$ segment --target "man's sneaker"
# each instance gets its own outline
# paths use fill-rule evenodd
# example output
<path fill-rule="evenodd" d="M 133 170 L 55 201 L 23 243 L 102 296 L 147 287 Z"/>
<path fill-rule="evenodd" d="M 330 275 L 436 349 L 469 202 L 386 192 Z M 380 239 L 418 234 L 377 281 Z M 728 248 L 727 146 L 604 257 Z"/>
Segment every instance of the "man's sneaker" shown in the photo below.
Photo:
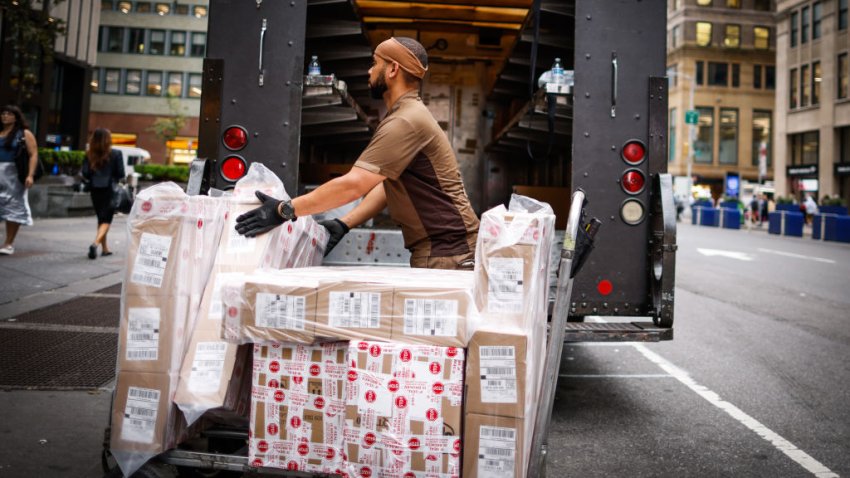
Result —
<path fill-rule="evenodd" d="M 10 255 L 14 254 L 14 247 L 11 245 L 7 245 L 0 248 L 0 255 Z"/>

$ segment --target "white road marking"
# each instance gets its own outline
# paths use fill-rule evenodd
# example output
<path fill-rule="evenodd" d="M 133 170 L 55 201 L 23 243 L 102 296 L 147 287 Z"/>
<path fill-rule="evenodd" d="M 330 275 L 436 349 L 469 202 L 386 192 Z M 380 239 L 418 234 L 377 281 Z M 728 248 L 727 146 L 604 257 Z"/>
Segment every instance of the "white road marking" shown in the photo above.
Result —
<path fill-rule="evenodd" d="M 754 259 L 749 255 L 742 252 L 720 250 L 714 249 L 697 248 L 697 251 L 702 254 L 710 257 L 713 256 L 718 256 L 730 258 L 745 261 L 751 261 Z"/>
<path fill-rule="evenodd" d="M 699 384 L 685 371 L 681 369 L 641 344 L 634 344 L 632 346 L 649 360 L 655 364 L 713 405 L 720 409 L 773 445 L 777 449 L 782 452 L 809 472 L 819 477 L 838 477 L 839 475 L 832 471 L 802 450 L 732 404 L 722 399 L 718 394 Z"/>
<path fill-rule="evenodd" d="M 676 378 L 668 374 L 558 374 L 559 378 L 663 378 L 665 379 Z"/>
<path fill-rule="evenodd" d="M 836 263 L 836 261 L 828 259 L 817 257 L 808 256 L 799 254 L 762 248 L 756 249 L 761 252 L 769 253 L 787 257 L 790 257 L 807 260 L 810 260 L 823 263 L 834 264 Z"/>

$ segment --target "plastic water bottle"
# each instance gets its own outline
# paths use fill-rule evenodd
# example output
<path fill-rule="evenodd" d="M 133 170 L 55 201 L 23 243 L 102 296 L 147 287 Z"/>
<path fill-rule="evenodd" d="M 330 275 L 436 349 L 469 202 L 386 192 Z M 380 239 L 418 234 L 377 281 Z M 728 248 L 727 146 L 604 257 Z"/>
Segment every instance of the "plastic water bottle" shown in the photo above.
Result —
<path fill-rule="evenodd" d="M 310 63 L 308 69 L 308 75 L 312 76 L 316 76 L 321 75 L 321 70 L 317 55 L 313 55 Z"/>
<path fill-rule="evenodd" d="M 565 84 L 565 75 L 563 67 L 560 58 L 555 58 L 554 64 L 551 69 L 552 75 L 552 83 L 558 85 Z"/>

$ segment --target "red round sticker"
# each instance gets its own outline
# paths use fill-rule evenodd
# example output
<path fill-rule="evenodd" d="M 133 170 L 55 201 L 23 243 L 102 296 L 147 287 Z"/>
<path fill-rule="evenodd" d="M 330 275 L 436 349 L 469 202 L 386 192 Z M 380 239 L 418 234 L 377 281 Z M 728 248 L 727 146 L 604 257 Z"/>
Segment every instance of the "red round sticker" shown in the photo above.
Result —
<path fill-rule="evenodd" d="M 269 446 L 267 442 L 263 440 L 262 440 L 258 442 L 257 447 L 258 451 L 262 452 L 263 453 L 267 452 L 269 448 Z"/>
<path fill-rule="evenodd" d="M 426 460 L 431 461 L 437 461 L 437 456 L 434 454 L 429 454 L 426 456 Z"/>
<path fill-rule="evenodd" d="M 368 403 L 373 403 L 376 399 L 376 393 L 372 390 L 367 390 L 365 393 L 365 398 Z"/>
<path fill-rule="evenodd" d="M 460 452 L 461 448 L 461 441 L 456 439 L 453 445 L 453 450 L 458 453 Z"/>
<path fill-rule="evenodd" d="M 278 380 L 274 379 L 273 379 L 268 382 L 268 387 L 273 388 L 279 388 L 279 384 Z"/>
<path fill-rule="evenodd" d="M 287 232 L 290 233 L 292 233 L 293 228 L 291 223 L 289 223 L 287 228 Z"/>
<path fill-rule="evenodd" d="M 325 459 L 328 460 L 333 460 L 335 456 L 335 452 L 334 448 L 330 447 L 328 447 L 326 451 Z"/>
<path fill-rule="evenodd" d="M 434 394 L 439 395 L 443 393 L 444 391 L 444 385 L 440 382 L 435 382 L 432 386 L 432 390 Z"/>
<path fill-rule="evenodd" d="M 457 354 L 457 348 L 455 347 L 448 347 L 446 351 L 446 355 L 451 358 L 455 357 Z"/>
<path fill-rule="evenodd" d="M 392 453 L 397 456 L 401 456 L 404 452 L 404 451 L 402 448 L 394 447 L 392 448 L 391 449 Z"/>
<path fill-rule="evenodd" d="M 369 347 L 369 354 L 373 357 L 378 357 L 381 353 L 381 349 L 379 345 L 375 344 Z"/>
<path fill-rule="evenodd" d="M 152 203 L 149 201 L 145 201 L 142 205 L 141 207 L 143 212 L 150 212 L 150 211 L 152 208 Z"/>
<path fill-rule="evenodd" d="M 316 397 L 314 401 L 314 407 L 319 410 L 323 409 L 325 405 L 325 401 L 323 397 Z"/>
<path fill-rule="evenodd" d="M 431 373 L 436 375 L 440 373 L 441 371 L 441 367 L 440 363 L 436 362 L 432 362 L 429 366 L 429 369 Z"/>
<path fill-rule="evenodd" d="M 197 228 L 200 229 L 203 227 L 203 223 L 204 224 L 202 219 L 198 219 L 197 224 Z"/>
<path fill-rule="evenodd" d="M 363 478 L 371 478 L 372 474 L 372 472 L 370 468 L 365 466 L 360 470 L 360 476 Z"/>
<path fill-rule="evenodd" d="M 408 362 L 411 360 L 412 356 L 412 352 L 408 349 L 402 349 L 400 353 L 400 358 L 402 362 Z"/>
<path fill-rule="evenodd" d="M 238 309 L 236 307 L 232 307 L 232 306 L 228 308 L 228 315 L 233 318 L 237 317 L 238 313 Z"/>
<path fill-rule="evenodd" d="M 316 247 L 317 243 L 316 239 L 314 238 L 313 237 L 311 243 L 313 247 Z"/>
<path fill-rule="evenodd" d="M 421 444 L 419 439 L 414 437 L 414 438 L 409 439 L 408 443 L 408 447 L 410 450 L 414 450 L 414 451 L 419 449 Z"/>
<path fill-rule="evenodd" d="M 408 404 L 408 401 L 406 397 L 402 396 L 398 396 L 395 400 L 395 404 L 397 408 L 402 409 L 406 408 Z"/>
<path fill-rule="evenodd" d="M 369 432 L 364 435 L 364 446 L 366 447 L 370 447 L 374 445 L 377 439 L 375 434 L 370 432 Z"/>
<path fill-rule="evenodd" d="M 299 468 L 297 462 L 290 460 L 287 464 L 287 469 L 291 471 L 297 471 Z"/>
<path fill-rule="evenodd" d="M 299 376 L 301 375 L 295 375 L 297 376 L 293 376 L 292 379 L 293 383 L 300 385 L 303 381 L 303 377 Z"/>
<path fill-rule="evenodd" d="M 403 478 L 416 478 L 416 475 L 412 472 L 408 472 L 403 475 Z"/>
<path fill-rule="evenodd" d="M 313 376 L 318 376 L 321 372 L 321 367 L 317 364 L 312 364 L 309 369 L 309 373 Z"/>
<path fill-rule="evenodd" d="M 438 419 L 439 418 L 439 414 L 437 410 L 433 408 L 431 408 L 427 410 L 426 414 L 426 418 L 430 421 L 434 421 Z"/>
<path fill-rule="evenodd" d="M 298 445 L 297 450 L 300 455 L 305 456 L 309 453 L 309 445 L 305 443 L 302 443 Z"/>
<path fill-rule="evenodd" d="M 358 376 L 357 372 L 354 370 L 349 370 L 347 374 L 348 381 L 353 382 L 357 380 Z"/>
<path fill-rule="evenodd" d="M 267 430 L 270 435 L 275 435 L 278 433 L 279 429 L 278 425 L 276 423 L 272 423 L 268 425 Z"/>
<path fill-rule="evenodd" d="M 394 379 L 392 379 L 388 382 L 387 386 L 388 390 L 393 393 L 397 392 L 399 390 L 400 386 L 398 381 Z"/>
<path fill-rule="evenodd" d="M 252 462 L 252 466 L 255 467 L 262 467 L 264 463 L 263 463 L 262 459 L 258 458 L 255 458 Z"/>
<path fill-rule="evenodd" d="M 274 393 L 274 400 L 277 402 L 281 402 L 284 400 L 285 396 L 284 392 L 281 390 L 276 390 Z"/>
<path fill-rule="evenodd" d="M 275 373 L 279 372 L 280 368 L 280 364 L 276 361 L 272 361 L 269 365 L 269 370 L 274 373 Z"/>
<path fill-rule="evenodd" d="M 290 425 L 294 428 L 299 428 L 301 424 L 301 418 L 296 416 L 295 416 L 290 419 Z"/>
<path fill-rule="evenodd" d="M 362 342 L 362 341 L 358 343 L 358 347 L 357 345 L 359 351 L 366 351 L 368 348 L 368 343 L 366 342 Z"/>

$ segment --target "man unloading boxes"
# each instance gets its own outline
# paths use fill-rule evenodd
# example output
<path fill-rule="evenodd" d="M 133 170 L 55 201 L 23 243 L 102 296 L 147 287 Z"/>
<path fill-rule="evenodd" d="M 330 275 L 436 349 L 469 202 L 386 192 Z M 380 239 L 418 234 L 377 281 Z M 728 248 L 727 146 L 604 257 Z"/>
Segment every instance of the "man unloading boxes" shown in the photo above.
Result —
<path fill-rule="evenodd" d="M 445 133 L 420 99 L 418 93 L 428 65 L 427 53 L 421 44 L 410 38 L 400 37 L 387 39 L 376 48 L 368 75 L 372 98 L 384 100 L 388 111 L 369 144 L 347 174 L 329 181 L 308 194 L 284 202 L 257 191 L 257 195 L 263 205 L 237 218 L 236 231 L 247 236 L 262 234 L 295 217 L 321 213 L 364 197 L 360 204 L 341 218 L 322 222 L 331 235 L 326 251 L 331 250 L 350 229 L 364 223 L 388 206 L 391 218 L 401 225 L 406 248 L 411 251 L 411 267 L 472 270 L 479 222 L 469 202 L 451 145 Z"/>

